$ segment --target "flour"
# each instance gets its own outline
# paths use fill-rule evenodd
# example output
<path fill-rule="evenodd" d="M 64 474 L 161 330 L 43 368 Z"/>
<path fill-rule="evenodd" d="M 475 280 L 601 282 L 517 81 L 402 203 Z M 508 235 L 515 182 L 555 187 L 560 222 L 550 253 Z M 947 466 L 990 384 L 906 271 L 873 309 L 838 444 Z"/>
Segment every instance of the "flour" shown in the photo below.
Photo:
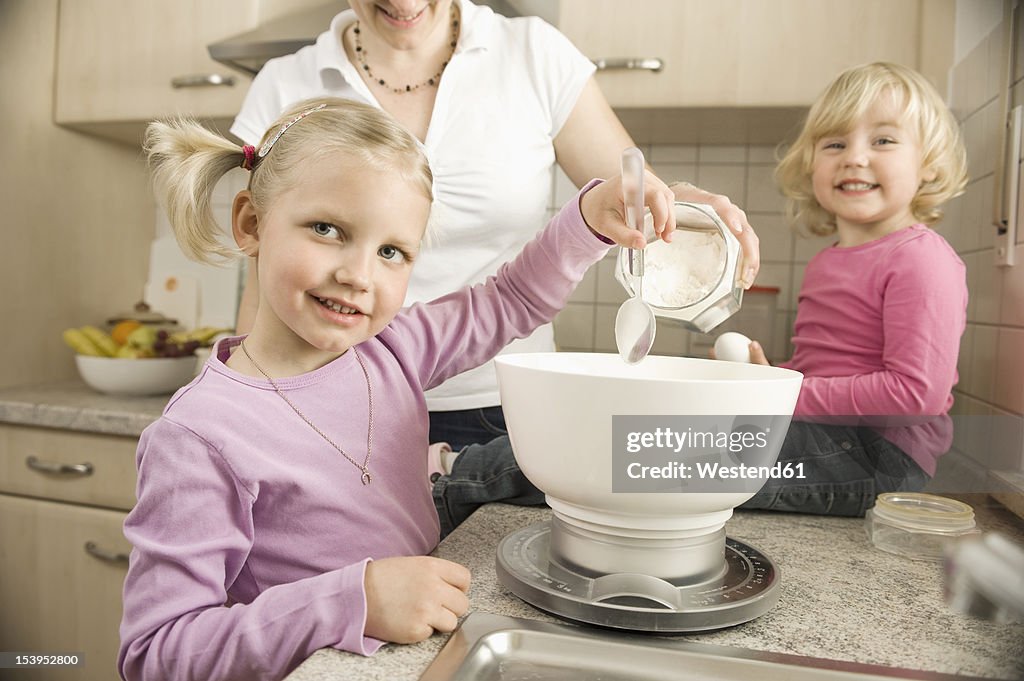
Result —
<path fill-rule="evenodd" d="M 672 244 L 658 241 L 652 243 L 645 249 L 643 295 L 647 302 L 659 307 L 676 308 L 690 305 L 707 296 L 717 284 L 724 272 L 726 257 L 725 245 L 722 236 L 716 231 L 692 231 L 681 229 L 674 232 Z"/>

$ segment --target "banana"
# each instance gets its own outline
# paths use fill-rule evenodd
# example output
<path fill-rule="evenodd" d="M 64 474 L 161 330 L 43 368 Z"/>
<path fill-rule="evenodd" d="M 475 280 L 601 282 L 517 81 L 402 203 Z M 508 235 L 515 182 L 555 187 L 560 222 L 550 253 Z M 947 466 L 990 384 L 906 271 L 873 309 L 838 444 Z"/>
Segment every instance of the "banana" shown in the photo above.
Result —
<path fill-rule="evenodd" d="M 79 354 L 90 356 L 105 356 L 103 352 L 79 329 L 75 328 L 71 328 L 64 331 L 62 336 L 65 343 Z"/>
<path fill-rule="evenodd" d="M 98 328 L 90 325 L 80 327 L 79 331 L 89 339 L 101 352 L 105 356 L 112 357 L 116 356 L 119 346 L 109 335 Z"/>

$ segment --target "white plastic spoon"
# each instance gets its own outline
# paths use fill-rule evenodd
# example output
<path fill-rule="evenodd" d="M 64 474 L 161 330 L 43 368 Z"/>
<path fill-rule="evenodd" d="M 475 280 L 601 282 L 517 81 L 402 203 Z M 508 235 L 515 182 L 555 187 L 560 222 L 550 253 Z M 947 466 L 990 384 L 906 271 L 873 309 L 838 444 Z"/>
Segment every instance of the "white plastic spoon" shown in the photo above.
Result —
<path fill-rule="evenodd" d="M 644 250 L 629 249 L 629 270 L 636 280 L 634 295 L 620 306 L 616 316 L 614 328 L 617 348 L 621 358 L 628 364 L 636 364 L 647 356 L 653 344 L 656 330 L 656 319 L 652 308 L 644 302 L 642 285 L 644 270 Z M 623 152 L 621 164 L 626 225 L 638 230 L 643 231 L 644 201 L 643 181 L 644 171 L 644 156 L 637 147 L 630 147 Z"/>

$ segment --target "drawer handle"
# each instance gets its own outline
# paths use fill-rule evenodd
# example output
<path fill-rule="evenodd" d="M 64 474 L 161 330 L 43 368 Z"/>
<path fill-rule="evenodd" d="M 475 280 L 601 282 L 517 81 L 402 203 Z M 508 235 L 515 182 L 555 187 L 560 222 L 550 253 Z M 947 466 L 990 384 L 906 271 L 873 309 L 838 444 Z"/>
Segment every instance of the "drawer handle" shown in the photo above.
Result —
<path fill-rule="evenodd" d="M 29 468 L 40 472 L 49 473 L 83 476 L 87 476 L 93 474 L 94 468 L 91 463 L 67 464 L 42 460 L 34 456 L 28 456 L 25 462 Z"/>
<path fill-rule="evenodd" d="M 613 59 L 599 58 L 592 60 L 597 69 L 602 71 L 613 70 L 645 70 L 653 72 L 658 72 L 662 70 L 664 63 L 662 59 L 656 58 L 621 58 Z"/>
<path fill-rule="evenodd" d="M 87 541 L 84 546 L 86 553 L 93 557 L 106 562 L 118 564 L 127 564 L 129 561 L 129 555 L 124 553 L 114 552 L 100 548 L 94 541 Z"/>
<path fill-rule="evenodd" d="M 180 76 L 172 78 L 171 83 L 172 88 L 178 89 L 183 88 L 205 87 L 220 86 L 233 87 L 235 83 L 235 79 L 231 76 L 226 76 L 219 74 L 198 74 L 196 75 Z"/>

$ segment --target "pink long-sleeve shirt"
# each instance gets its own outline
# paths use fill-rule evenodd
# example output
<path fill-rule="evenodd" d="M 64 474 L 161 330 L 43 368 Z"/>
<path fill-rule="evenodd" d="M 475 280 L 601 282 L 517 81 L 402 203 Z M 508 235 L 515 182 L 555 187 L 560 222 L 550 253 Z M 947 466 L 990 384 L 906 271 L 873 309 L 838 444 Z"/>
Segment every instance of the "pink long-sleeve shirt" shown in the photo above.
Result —
<path fill-rule="evenodd" d="M 266 381 L 237 373 L 224 364 L 238 337 L 220 342 L 199 376 L 173 396 L 160 419 L 144 431 L 138 449 L 138 501 L 123 527 L 134 547 L 125 584 L 119 668 L 123 678 L 173 680 L 280 679 L 317 649 L 329 646 L 368 655 L 383 644 L 363 634 L 367 608 L 363 580 L 366 563 L 377 558 L 428 554 L 439 538 L 438 520 L 426 481 L 428 419 L 423 391 L 464 370 L 486 362 L 511 340 L 523 336 L 554 317 L 589 266 L 601 258 L 609 247 L 585 226 L 576 198 L 518 256 L 484 284 L 405 309 L 381 333 L 358 346 L 373 386 L 372 483 L 361 485 L 361 473 L 294 413 Z M 365 380 L 352 351 L 316 371 L 276 381 L 296 405 L 359 462 L 366 454 L 368 404 Z"/>
<path fill-rule="evenodd" d="M 937 458 L 948 450 L 952 440 L 952 424 L 947 414 L 953 402 L 951 391 L 958 378 L 956 368 L 960 338 L 965 328 L 967 299 L 966 267 L 947 242 L 925 225 L 917 224 L 856 247 L 826 247 L 808 263 L 798 301 L 792 360 L 782 365 L 805 374 L 794 417 L 805 421 L 828 415 L 834 421 L 868 423 L 911 457 L 928 475 L 934 475 Z"/>

